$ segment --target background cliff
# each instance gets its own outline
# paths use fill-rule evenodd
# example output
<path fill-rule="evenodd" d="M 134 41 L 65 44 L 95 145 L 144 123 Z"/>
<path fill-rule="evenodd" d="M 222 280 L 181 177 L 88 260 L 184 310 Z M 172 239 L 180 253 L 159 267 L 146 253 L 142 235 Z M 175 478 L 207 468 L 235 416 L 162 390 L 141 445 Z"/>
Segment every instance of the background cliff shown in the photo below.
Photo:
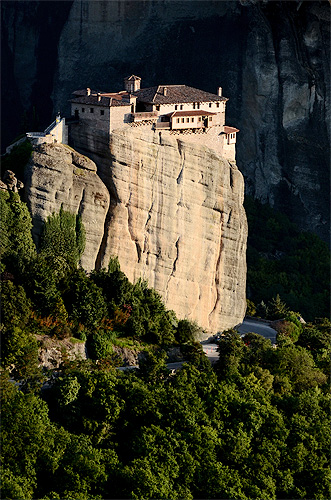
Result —
<path fill-rule="evenodd" d="M 214 92 L 222 84 L 224 95 L 230 98 L 227 109 L 227 122 L 241 129 L 237 147 L 237 164 L 245 176 L 247 192 L 285 212 L 303 228 L 314 231 L 327 240 L 329 227 L 329 116 L 330 104 L 329 71 L 330 52 L 329 33 L 330 19 L 328 2 L 258 2 L 246 1 L 196 2 L 84 1 L 62 2 L 2 2 L 2 59 L 3 147 L 16 135 L 22 122 L 31 129 L 48 125 L 56 111 L 68 112 L 68 99 L 73 90 L 89 86 L 106 90 L 121 89 L 123 77 L 130 73 L 141 75 L 143 86 L 165 83 L 183 83 Z"/>

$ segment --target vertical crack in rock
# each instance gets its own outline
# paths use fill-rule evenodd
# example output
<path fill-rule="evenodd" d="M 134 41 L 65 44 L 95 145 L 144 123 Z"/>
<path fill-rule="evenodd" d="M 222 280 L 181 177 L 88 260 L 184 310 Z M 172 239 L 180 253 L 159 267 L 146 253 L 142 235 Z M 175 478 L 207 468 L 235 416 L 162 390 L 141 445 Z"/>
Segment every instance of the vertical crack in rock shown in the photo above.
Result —
<path fill-rule="evenodd" d="M 177 263 L 179 256 L 179 242 L 180 238 L 179 236 L 175 244 L 176 250 L 176 257 L 173 263 L 173 267 L 172 271 L 171 276 L 174 276 L 175 270 L 176 272 Z"/>
<path fill-rule="evenodd" d="M 230 225 L 232 214 L 232 210 L 231 208 L 228 216 L 227 225 Z"/>
<path fill-rule="evenodd" d="M 233 175 L 232 168 L 231 165 L 229 170 L 230 176 L 230 186 L 233 191 L 234 184 L 233 177 Z"/>
<path fill-rule="evenodd" d="M 176 271 L 178 259 L 179 257 L 179 243 L 180 237 L 178 237 L 175 243 L 176 251 L 176 256 L 173 262 L 172 266 L 172 270 L 168 278 L 166 285 L 166 299 L 167 301 L 169 290 L 169 283 L 171 279 L 171 277 L 173 277 Z"/>
<path fill-rule="evenodd" d="M 153 199 L 150 207 L 148 211 L 147 217 L 144 228 L 144 234 L 145 232 L 144 239 L 144 244 L 143 253 L 144 253 L 148 252 L 149 248 L 148 242 L 149 228 L 149 222 L 151 219 L 151 214 L 153 209 L 154 203 Z M 148 264 L 148 255 L 146 259 L 146 264 Z M 153 194 L 152 192 L 152 196 L 153 198 Z"/>
<path fill-rule="evenodd" d="M 84 208 L 85 196 L 85 188 L 83 188 L 83 189 L 80 201 L 79 203 L 78 212 L 79 215 L 82 216 L 83 208 Z"/>
<path fill-rule="evenodd" d="M 102 267 L 101 266 L 102 260 L 105 254 L 105 250 L 106 248 L 109 235 L 109 229 L 112 217 L 111 204 L 110 205 L 108 209 L 104 223 L 104 228 L 102 240 L 99 248 L 95 262 L 95 269 L 98 270 Z"/>
<path fill-rule="evenodd" d="M 214 277 L 214 284 L 216 292 L 216 299 L 213 307 L 210 313 L 209 312 L 208 318 L 209 324 L 211 316 L 216 309 L 220 301 L 220 263 L 223 249 L 224 245 L 222 240 L 223 230 L 223 213 L 221 217 L 220 230 L 220 236 L 219 251 L 218 256 L 216 262 Z"/>
<path fill-rule="evenodd" d="M 178 139 L 177 141 L 178 151 L 180 155 L 181 159 L 181 169 L 179 174 L 176 180 L 177 180 L 177 185 L 182 184 L 183 178 L 184 167 L 185 161 L 185 154 L 182 150 L 182 146 Z"/>
<path fill-rule="evenodd" d="M 132 212 L 130 207 L 130 203 L 132 194 L 132 192 L 130 192 L 129 199 L 125 206 L 126 206 L 127 210 L 127 214 L 128 230 L 131 240 L 135 243 L 137 254 L 137 261 L 139 264 L 141 257 L 141 247 L 137 240 L 137 239 L 134 234 L 132 226 L 132 220 L 133 220 L 132 216 Z"/>

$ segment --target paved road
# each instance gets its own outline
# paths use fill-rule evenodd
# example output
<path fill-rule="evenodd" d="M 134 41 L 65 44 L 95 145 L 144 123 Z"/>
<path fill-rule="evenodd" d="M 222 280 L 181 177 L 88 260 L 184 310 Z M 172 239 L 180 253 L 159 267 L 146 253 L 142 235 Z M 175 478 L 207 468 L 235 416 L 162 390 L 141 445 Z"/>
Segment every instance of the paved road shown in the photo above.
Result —
<path fill-rule="evenodd" d="M 267 339 L 271 340 L 272 344 L 276 344 L 276 336 L 277 332 L 266 323 L 252 320 L 245 319 L 241 325 L 237 329 L 238 333 L 243 334 L 249 333 L 251 332 L 259 334 Z"/>
<path fill-rule="evenodd" d="M 218 348 L 217 344 L 213 343 L 210 343 L 206 344 L 202 344 L 203 350 L 206 355 L 212 364 L 218 360 L 217 346 Z"/>
<path fill-rule="evenodd" d="M 237 329 L 238 333 L 243 335 L 250 332 L 257 333 L 270 340 L 274 345 L 276 341 L 276 331 L 267 324 L 263 322 L 246 319 Z M 208 341 L 202 341 L 202 347 L 204 352 L 212 364 L 218 360 L 217 344 L 212 342 L 207 344 Z M 176 363 L 171 363 L 167 364 L 168 370 L 176 370 L 181 368 L 183 362 L 178 362 Z M 123 367 L 117 368 L 122 371 L 133 369 L 137 369 L 138 365 L 134 367 Z"/>
<path fill-rule="evenodd" d="M 260 335 L 267 339 L 271 340 L 272 344 L 276 344 L 276 331 L 267 324 L 263 322 L 246 319 L 237 329 L 238 333 L 242 335 L 252 332 Z M 212 364 L 218 360 L 217 345 L 216 343 L 207 343 L 205 340 L 202 344 L 203 350 Z"/>

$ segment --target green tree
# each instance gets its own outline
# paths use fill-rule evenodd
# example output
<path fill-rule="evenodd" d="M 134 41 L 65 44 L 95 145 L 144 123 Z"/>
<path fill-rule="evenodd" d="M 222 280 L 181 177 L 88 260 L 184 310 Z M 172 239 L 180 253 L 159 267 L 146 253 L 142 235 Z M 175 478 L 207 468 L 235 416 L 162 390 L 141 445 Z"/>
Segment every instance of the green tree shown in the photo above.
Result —
<path fill-rule="evenodd" d="M 186 319 L 182 320 L 179 320 L 178 323 L 176 334 L 176 340 L 180 343 L 193 342 L 197 339 L 196 338 L 201 331 L 201 329 L 197 324 L 196 322 L 193 322 Z"/>
<path fill-rule="evenodd" d="M 45 223 L 40 243 L 40 249 L 41 253 L 52 259 L 58 260 L 58 265 L 63 265 L 62 262 L 64 259 L 68 266 L 75 269 L 78 263 L 85 246 L 85 231 L 80 215 L 76 215 L 64 210 L 62 204 L 58 214 L 54 213 L 48 217 Z"/>
<path fill-rule="evenodd" d="M 326 377 L 316 366 L 312 355 L 304 348 L 291 344 L 277 349 L 275 366 L 273 367 L 274 373 L 287 376 L 293 385 L 294 390 L 299 392 L 322 385 L 326 382 Z"/>
<path fill-rule="evenodd" d="M 3 281 L 1 284 L 1 323 L 6 326 L 25 326 L 31 315 L 31 301 L 27 297 L 25 292 L 22 286 L 16 286 L 10 281 Z"/>
<path fill-rule="evenodd" d="M 222 378 L 226 378 L 235 376 L 239 373 L 239 369 L 244 353 L 247 348 L 240 336 L 236 330 L 229 330 L 225 332 L 224 331 L 218 343 L 218 348 L 219 358 L 215 366 L 215 370 Z"/>
<path fill-rule="evenodd" d="M 10 272 L 15 273 L 23 273 L 27 266 L 30 260 L 34 257 L 36 252 L 31 233 L 32 224 L 30 215 L 26 204 L 21 201 L 18 193 L 0 191 L 0 258 L 3 266 Z"/>
<path fill-rule="evenodd" d="M 70 282 L 70 287 L 64 295 L 64 302 L 67 310 L 71 318 L 79 323 L 84 324 L 88 329 L 93 329 L 100 325 L 103 318 L 107 317 L 107 307 L 101 290 L 86 274 L 82 269 L 78 269 L 71 275 Z"/>
<path fill-rule="evenodd" d="M 268 318 L 273 320 L 278 319 L 284 318 L 288 313 L 288 308 L 285 303 L 281 301 L 279 294 L 278 294 L 269 301 L 267 305 L 268 311 Z"/>

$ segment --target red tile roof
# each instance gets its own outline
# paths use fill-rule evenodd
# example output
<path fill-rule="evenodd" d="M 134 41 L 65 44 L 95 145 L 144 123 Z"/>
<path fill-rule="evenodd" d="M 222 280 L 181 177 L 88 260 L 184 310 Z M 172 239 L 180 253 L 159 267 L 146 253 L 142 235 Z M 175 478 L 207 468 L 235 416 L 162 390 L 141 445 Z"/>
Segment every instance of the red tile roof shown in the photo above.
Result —
<path fill-rule="evenodd" d="M 239 132 L 239 129 L 233 127 L 225 126 L 224 127 L 224 133 L 227 134 L 233 133 L 235 132 Z"/>

